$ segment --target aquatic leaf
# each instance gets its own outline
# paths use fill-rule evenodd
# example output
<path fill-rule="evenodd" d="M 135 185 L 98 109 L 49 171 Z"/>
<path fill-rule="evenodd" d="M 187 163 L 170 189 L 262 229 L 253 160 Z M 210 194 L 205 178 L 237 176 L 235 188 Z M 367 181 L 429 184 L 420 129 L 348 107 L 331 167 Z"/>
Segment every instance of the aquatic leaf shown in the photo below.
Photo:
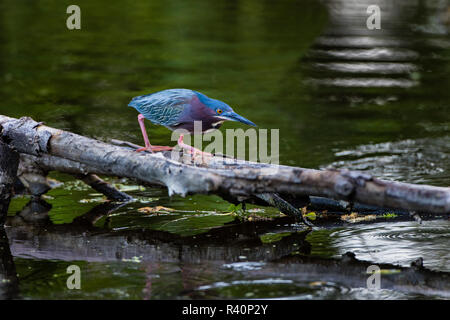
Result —
<path fill-rule="evenodd" d="M 316 220 L 317 216 L 315 212 L 310 212 L 305 215 L 304 216 L 310 220 Z"/>
<path fill-rule="evenodd" d="M 238 205 L 231 204 L 228 209 L 228 211 L 233 212 L 231 213 L 235 213 L 241 210 L 242 210 L 242 204 L 238 204 Z"/>
<path fill-rule="evenodd" d="M 310 220 L 314 220 L 318 217 L 317 216 L 315 212 L 309 212 L 308 214 L 307 210 L 307 206 L 305 206 L 301 208 L 301 211 L 302 215 Z"/>
<path fill-rule="evenodd" d="M 90 190 L 90 186 L 89 186 L 80 180 L 72 180 L 62 183 L 60 186 L 64 189 L 68 191 L 85 191 Z"/>
<path fill-rule="evenodd" d="M 389 219 L 397 217 L 398 215 L 394 213 L 386 213 L 382 215 L 381 214 L 380 218 L 385 218 Z"/>

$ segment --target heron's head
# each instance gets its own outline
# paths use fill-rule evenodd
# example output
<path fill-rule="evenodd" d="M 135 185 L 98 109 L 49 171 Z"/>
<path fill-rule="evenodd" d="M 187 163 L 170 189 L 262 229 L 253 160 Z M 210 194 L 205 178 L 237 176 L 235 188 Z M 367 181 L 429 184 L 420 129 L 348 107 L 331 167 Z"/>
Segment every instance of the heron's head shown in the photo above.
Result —
<path fill-rule="evenodd" d="M 235 121 L 239 122 L 256 127 L 256 124 L 245 118 L 233 111 L 233 109 L 227 104 L 219 100 L 209 98 L 202 94 L 199 94 L 204 97 L 199 97 L 200 101 L 206 105 L 212 112 L 212 116 L 218 120 L 224 120 Z"/>

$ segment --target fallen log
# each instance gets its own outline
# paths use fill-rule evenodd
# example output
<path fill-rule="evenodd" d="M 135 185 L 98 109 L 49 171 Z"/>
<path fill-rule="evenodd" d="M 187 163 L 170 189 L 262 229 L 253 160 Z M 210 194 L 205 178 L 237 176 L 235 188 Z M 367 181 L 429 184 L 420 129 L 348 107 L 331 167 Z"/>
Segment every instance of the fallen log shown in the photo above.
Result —
<path fill-rule="evenodd" d="M 382 180 L 365 173 L 343 170 L 318 170 L 243 161 L 214 156 L 206 163 L 198 164 L 183 157 L 173 159 L 170 152 L 148 153 L 136 153 L 127 148 L 110 144 L 65 131 L 46 126 L 27 117 L 16 119 L 0 115 L 1 135 L 21 153 L 34 156 L 39 162 L 55 157 L 69 166 L 78 167 L 86 173 L 102 174 L 130 178 L 142 183 L 167 187 L 169 195 L 177 194 L 184 196 L 197 193 L 212 194 L 235 198 L 241 201 L 263 194 L 289 194 L 295 196 L 315 196 L 343 200 L 382 207 L 393 208 L 438 214 L 450 213 L 450 188 L 411 184 Z"/>
<path fill-rule="evenodd" d="M 57 171 L 70 174 L 86 183 L 99 192 L 103 193 L 109 200 L 118 201 L 127 201 L 132 200 L 132 197 L 116 189 L 99 178 L 96 174 L 108 175 L 110 174 L 101 168 L 97 168 L 84 165 L 77 162 L 45 154 L 40 156 L 36 156 L 25 154 L 20 155 L 21 164 L 26 164 L 27 167 L 37 167 L 46 172 L 51 171 Z M 291 205 L 276 194 L 263 194 L 256 197 L 247 199 L 248 202 L 260 205 L 270 205 L 278 208 L 287 215 L 291 216 L 309 226 L 313 226 L 302 214 L 298 209 Z M 41 177 L 41 182 L 43 186 L 39 188 L 36 186 L 30 190 L 32 194 L 38 190 L 43 191 L 48 184 L 46 177 Z M 221 194 L 223 199 L 236 204 L 240 202 L 234 197 L 229 195 Z M 143 184 L 153 187 L 161 187 L 163 186 L 141 181 L 137 181 Z"/>

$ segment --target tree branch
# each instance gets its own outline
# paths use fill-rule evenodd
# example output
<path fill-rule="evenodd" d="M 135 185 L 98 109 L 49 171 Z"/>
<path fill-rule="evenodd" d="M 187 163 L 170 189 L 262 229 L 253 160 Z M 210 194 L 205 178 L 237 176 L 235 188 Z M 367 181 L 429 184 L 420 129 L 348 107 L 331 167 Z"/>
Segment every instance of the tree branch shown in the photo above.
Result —
<path fill-rule="evenodd" d="M 168 187 L 169 195 L 176 194 L 184 195 L 199 193 L 230 196 L 243 200 L 265 193 L 291 194 L 297 196 L 317 196 L 357 202 L 370 205 L 441 214 L 450 212 L 450 188 L 411 184 L 381 180 L 364 173 L 345 170 L 317 170 L 257 163 L 214 157 L 206 164 L 199 165 L 191 162 L 187 162 L 185 157 L 175 160 L 170 158 L 170 152 L 150 154 L 138 153 L 126 149 L 65 131 L 45 126 L 29 118 L 15 119 L 0 115 L 0 124 L 4 128 L 2 134 L 19 152 L 44 158 L 48 155 L 60 158 L 69 163 L 77 162 L 88 173 L 101 173 L 134 179 L 142 183 L 148 183 Z"/>

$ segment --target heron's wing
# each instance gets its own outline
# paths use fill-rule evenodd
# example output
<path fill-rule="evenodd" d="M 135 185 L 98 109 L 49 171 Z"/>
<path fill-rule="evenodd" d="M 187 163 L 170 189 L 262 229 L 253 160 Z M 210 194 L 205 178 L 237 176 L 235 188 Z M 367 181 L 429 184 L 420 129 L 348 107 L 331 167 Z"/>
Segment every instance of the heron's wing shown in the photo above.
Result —
<path fill-rule="evenodd" d="M 189 107 L 189 103 L 195 93 L 187 89 L 170 89 L 147 95 L 141 96 L 133 98 L 129 105 L 133 107 L 151 121 L 156 124 L 167 126 L 172 126 L 178 124 L 184 110 Z"/>

